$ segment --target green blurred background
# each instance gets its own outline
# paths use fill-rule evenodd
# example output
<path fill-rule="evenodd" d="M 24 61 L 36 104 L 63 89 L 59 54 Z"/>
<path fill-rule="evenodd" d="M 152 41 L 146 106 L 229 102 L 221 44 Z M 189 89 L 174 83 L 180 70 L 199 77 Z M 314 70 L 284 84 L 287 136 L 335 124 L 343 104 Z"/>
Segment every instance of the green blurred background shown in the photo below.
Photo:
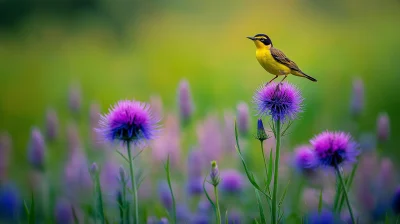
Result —
<path fill-rule="evenodd" d="M 255 46 L 245 37 L 259 33 L 268 33 L 276 47 L 282 50 L 308 74 L 318 79 L 317 84 L 297 77 L 289 77 L 288 81 L 296 83 L 303 92 L 305 99 L 304 111 L 292 130 L 290 139 L 293 144 L 305 142 L 316 133 L 326 129 L 348 129 L 352 119 L 349 112 L 352 81 L 356 76 L 364 79 L 366 91 L 366 108 L 359 120 L 361 131 L 375 132 L 376 117 L 380 111 L 387 111 L 390 117 L 392 134 L 389 144 L 392 150 L 384 153 L 400 156 L 395 150 L 400 141 L 396 137 L 400 132 L 398 114 L 400 100 L 398 90 L 399 81 L 400 37 L 400 0 L 346 1 L 293 0 L 283 1 L 175 1 L 120 1 L 68 0 L 52 2 L 39 1 L 0 1 L 0 130 L 9 132 L 13 138 L 14 158 L 21 159 L 25 157 L 29 132 L 32 126 L 44 127 L 45 110 L 52 106 L 59 113 L 64 126 L 72 118 L 68 110 L 67 96 L 69 85 L 79 82 L 83 97 L 83 111 L 87 114 L 90 103 L 95 101 L 102 105 L 102 111 L 106 111 L 108 106 L 121 99 L 133 98 L 147 102 L 151 95 L 158 94 L 163 98 L 165 110 L 176 111 L 176 89 L 180 80 L 185 77 L 190 82 L 196 106 L 196 117 L 203 117 L 210 111 L 234 110 L 239 101 L 250 102 L 256 88 L 273 77 L 264 71 L 255 59 Z M 81 134 L 88 137 L 89 130 Z"/>

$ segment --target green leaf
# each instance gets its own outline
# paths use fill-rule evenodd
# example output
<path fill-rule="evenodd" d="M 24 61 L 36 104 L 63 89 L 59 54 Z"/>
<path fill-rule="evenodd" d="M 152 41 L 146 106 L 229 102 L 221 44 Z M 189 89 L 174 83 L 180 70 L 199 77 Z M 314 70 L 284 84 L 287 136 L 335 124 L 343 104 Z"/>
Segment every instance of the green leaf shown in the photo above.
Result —
<path fill-rule="evenodd" d="M 354 177 L 358 167 L 358 161 L 353 167 L 352 172 L 351 172 L 349 177 L 347 178 L 346 185 L 347 190 L 350 191 L 353 181 Z M 344 204 L 345 198 L 344 194 L 341 194 L 341 195 L 340 199 L 339 197 L 338 212 L 341 212 L 342 208 Z"/>
<path fill-rule="evenodd" d="M 129 163 L 129 159 L 119 151 L 117 149 L 116 152 L 128 163 Z"/>
<path fill-rule="evenodd" d="M 322 195 L 323 197 L 323 190 L 321 186 L 321 188 L 319 198 L 318 209 L 318 213 L 321 213 L 323 204 L 322 202 L 323 202 L 322 198 L 323 199 Z"/>
<path fill-rule="evenodd" d="M 285 188 L 281 198 L 278 205 L 280 208 L 282 204 L 287 193 L 288 188 L 290 184 L 290 180 L 289 179 L 288 183 Z"/>
<path fill-rule="evenodd" d="M 245 170 L 246 175 L 251 184 L 264 195 L 269 199 L 271 200 L 271 197 L 264 192 L 257 183 L 254 177 L 253 173 L 252 173 L 249 171 L 244 159 L 244 158 L 241 152 L 239 144 L 238 135 L 237 123 L 235 119 L 235 133 L 236 145 L 236 149 L 242 162 L 243 166 Z"/>
<path fill-rule="evenodd" d="M 28 223 L 30 224 L 34 224 L 35 222 L 35 205 L 33 191 L 31 194 L 31 202 L 29 214 L 28 219 Z"/>
<path fill-rule="evenodd" d="M 211 204 L 215 213 L 216 213 L 216 207 L 214 203 L 211 199 L 205 187 L 205 184 L 207 176 L 204 178 L 203 185 L 203 190 L 208 200 Z"/>
<path fill-rule="evenodd" d="M 254 221 L 256 224 L 260 224 L 259 223 L 257 219 L 254 219 Z"/>
<path fill-rule="evenodd" d="M 262 205 L 261 199 L 257 189 L 254 189 L 256 194 L 257 201 L 259 209 L 260 216 L 261 222 L 262 224 L 266 224 L 267 223 L 266 220 L 264 213 L 264 211 Z"/>
<path fill-rule="evenodd" d="M 168 184 L 170 191 L 172 199 L 173 204 L 172 208 L 173 216 L 173 220 L 175 224 L 177 223 L 176 214 L 176 204 L 171 183 L 170 172 L 170 156 L 168 155 L 167 161 L 164 167 L 165 168 Z"/>
<path fill-rule="evenodd" d="M 143 148 L 142 150 L 137 153 L 137 154 L 132 157 L 132 161 L 134 161 L 144 150 Z"/>

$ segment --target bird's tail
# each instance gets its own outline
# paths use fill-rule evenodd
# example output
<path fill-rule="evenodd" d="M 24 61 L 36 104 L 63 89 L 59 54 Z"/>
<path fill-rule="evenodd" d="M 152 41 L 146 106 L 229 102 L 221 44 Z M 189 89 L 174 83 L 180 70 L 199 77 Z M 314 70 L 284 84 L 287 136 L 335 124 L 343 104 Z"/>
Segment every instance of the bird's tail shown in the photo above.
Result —
<path fill-rule="evenodd" d="M 300 71 L 293 71 L 292 74 L 296 76 L 304 77 L 314 82 L 316 82 L 318 81 L 314 78 Z"/>

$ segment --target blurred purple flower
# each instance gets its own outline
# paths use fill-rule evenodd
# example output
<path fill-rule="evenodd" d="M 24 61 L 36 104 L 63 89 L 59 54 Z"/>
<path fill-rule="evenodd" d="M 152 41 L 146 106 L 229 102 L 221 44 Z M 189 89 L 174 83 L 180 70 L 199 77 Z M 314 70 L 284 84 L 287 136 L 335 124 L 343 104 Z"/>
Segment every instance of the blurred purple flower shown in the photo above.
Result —
<path fill-rule="evenodd" d="M 168 224 L 169 223 L 167 218 L 163 217 L 162 219 L 161 217 L 159 224 Z"/>
<path fill-rule="evenodd" d="M 352 97 L 351 96 L 350 110 L 352 115 L 354 116 L 358 116 L 363 112 L 364 108 L 364 84 L 362 80 L 363 79 L 358 78 L 353 80 Z"/>
<path fill-rule="evenodd" d="M 155 136 L 158 121 L 153 118 L 149 106 L 145 103 L 135 101 L 123 100 L 114 105 L 109 111 L 109 113 L 101 117 L 100 126 L 97 132 L 101 133 L 104 139 L 114 143 L 115 141 L 127 144 L 133 143 L 135 146 L 142 147 L 146 145 L 148 140 L 152 140 Z"/>
<path fill-rule="evenodd" d="M 393 196 L 392 207 L 393 210 L 396 215 L 400 215 L 400 187 L 398 187 Z"/>
<path fill-rule="evenodd" d="M 42 170 L 44 169 L 45 161 L 45 143 L 42 135 L 39 129 L 37 128 L 33 128 L 31 132 L 31 138 L 28 147 L 28 160 L 33 167 L 37 169 Z"/>
<path fill-rule="evenodd" d="M 121 189 L 121 185 L 119 180 L 121 179 L 121 172 L 123 176 L 124 174 L 125 181 L 128 182 L 128 178 L 122 166 L 120 166 L 118 162 L 110 155 L 108 155 L 109 159 L 106 160 L 102 167 L 100 175 L 100 181 L 102 188 L 103 192 L 108 195 L 111 195 L 111 200 L 115 197 L 119 189 Z"/>
<path fill-rule="evenodd" d="M 69 198 L 79 201 L 81 201 L 91 196 L 90 192 L 92 191 L 92 182 L 88 168 L 88 164 L 86 159 L 82 152 L 73 152 L 70 156 L 65 166 L 64 171 L 64 179 L 65 183 L 63 185 Z"/>
<path fill-rule="evenodd" d="M 309 215 L 306 223 L 311 224 L 334 224 L 341 223 L 335 216 L 331 211 L 325 210 L 320 211 L 322 212 L 314 212 Z"/>
<path fill-rule="evenodd" d="M 7 133 L 3 132 L 5 133 L 0 133 L 0 185 L 6 181 L 8 172 L 8 169 L 10 161 L 10 154 L 12 145 L 11 138 L 8 133 Z"/>
<path fill-rule="evenodd" d="M 73 85 L 71 85 L 69 89 L 68 102 L 70 110 L 74 113 L 78 113 L 81 107 L 81 90 L 79 86 L 80 85 L 75 84 Z"/>
<path fill-rule="evenodd" d="M 67 145 L 69 153 L 72 154 L 76 152 L 79 152 L 82 148 L 81 140 L 80 139 L 78 129 L 75 123 L 69 123 L 67 127 Z"/>
<path fill-rule="evenodd" d="M 319 164 L 319 161 L 315 152 L 310 145 L 301 145 L 294 150 L 294 162 L 295 168 L 303 174 L 308 175 L 312 175 Z"/>
<path fill-rule="evenodd" d="M 198 213 L 209 214 L 211 211 L 212 213 L 212 208 L 210 202 L 208 200 L 204 199 L 202 200 L 200 200 L 198 204 L 197 211 Z"/>
<path fill-rule="evenodd" d="M 287 120 L 291 120 L 295 119 L 297 115 L 301 110 L 303 99 L 301 95 L 299 90 L 293 85 L 286 82 L 279 84 L 272 82 L 267 85 L 263 85 L 258 89 L 253 98 L 255 104 L 258 111 L 258 115 L 264 115 L 268 116 L 271 115 L 274 121 L 280 120 L 283 122 Z"/>
<path fill-rule="evenodd" d="M 73 223 L 73 219 L 72 206 L 66 199 L 59 199 L 56 204 L 55 206 L 54 215 L 55 219 L 55 223 L 60 224 L 68 224 Z"/>
<path fill-rule="evenodd" d="M 57 114 L 55 110 L 53 109 L 48 109 L 46 113 L 46 138 L 51 141 L 55 140 L 58 136 L 59 130 L 59 123 Z"/>
<path fill-rule="evenodd" d="M 159 183 L 158 190 L 159 195 L 160 199 L 161 202 L 164 207 L 169 210 L 172 208 L 172 197 L 169 188 L 168 183 L 164 181 L 163 181 Z"/>
<path fill-rule="evenodd" d="M 325 131 L 311 139 L 310 142 L 312 145 L 320 162 L 322 165 L 335 167 L 343 162 L 347 162 L 350 163 L 355 162 L 359 153 L 358 146 L 356 142 L 352 141 L 351 137 L 349 134 L 342 132 L 333 132 Z"/>
<path fill-rule="evenodd" d="M 221 177 L 220 189 L 225 192 L 230 193 L 241 193 L 244 187 L 244 179 L 241 173 L 235 170 L 231 169 L 230 169 L 228 170 L 221 171 L 220 177 Z"/>
<path fill-rule="evenodd" d="M 189 223 L 189 221 L 192 215 L 190 211 L 187 206 L 188 205 L 182 204 L 178 204 L 180 205 L 177 205 L 176 213 L 177 217 L 177 223 Z"/>
<path fill-rule="evenodd" d="M 229 210 L 228 217 L 228 224 L 239 224 L 243 223 L 242 220 L 242 216 L 238 211 L 234 210 L 230 211 Z"/>
<path fill-rule="evenodd" d="M 219 159 L 222 153 L 222 139 L 223 139 L 221 130 L 220 123 L 216 116 L 210 114 L 202 123 L 198 124 L 197 129 L 197 133 L 200 149 L 203 153 L 204 159 L 203 161 L 208 164 L 206 164 L 208 167 L 210 161 Z"/>
<path fill-rule="evenodd" d="M 98 127 L 101 116 L 100 115 L 100 105 L 96 103 L 92 103 L 90 106 L 89 112 L 90 126 L 90 134 L 91 146 L 95 148 L 101 148 L 105 145 L 102 144 L 105 142 L 101 141 L 101 137 L 97 131 L 96 130 Z"/>
<path fill-rule="evenodd" d="M 182 123 L 187 123 L 190 119 L 192 116 L 194 109 L 193 102 L 190 90 L 188 81 L 186 80 L 181 80 L 179 84 L 178 95 L 179 108 L 180 116 Z"/>
<path fill-rule="evenodd" d="M 161 120 L 163 116 L 163 103 L 161 97 L 158 95 L 154 95 L 150 97 L 150 106 L 151 106 L 154 118 L 158 120 Z"/>
<path fill-rule="evenodd" d="M 237 125 L 240 132 L 245 135 L 246 134 L 248 133 L 249 129 L 249 110 L 248 105 L 244 102 L 240 102 L 237 106 Z"/>
<path fill-rule="evenodd" d="M 201 214 L 196 214 L 192 215 L 190 224 L 211 224 L 212 222 L 210 220 L 210 215 L 204 214 L 203 214 L 199 213 Z"/>
<path fill-rule="evenodd" d="M 376 135 L 373 133 L 362 133 L 359 138 L 359 142 L 360 148 L 363 152 L 371 152 L 376 150 L 377 143 L 376 139 Z"/>
<path fill-rule="evenodd" d="M 22 207 L 22 204 L 20 198 L 19 193 L 15 186 L 10 184 L 5 184 L 7 185 L 0 185 L 0 223 L 4 223 L 1 221 L 10 221 L 11 224 L 11 220 L 17 221 L 16 219 L 18 218 Z"/>
<path fill-rule="evenodd" d="M 229 112 L 225 112 L 224 115 L 223 137 L 222 148 L 228 153 L 232 153 L 236 154 L 236 150 L 235 145 L 236 144 L 235 139 L 235 122 L 234 124 L 235 118 L 233 114 Z"/>
<path fill-rule="evenodd" d="M 167 159 L 169 155 L 172 166 L 178 166 L 180 163 L 181 152 L 180 137 L 180 127 L 178 119 L 173 115 L 167 115 L 164 126 L 160 133 L 157 137 L 157 141 L 152 141 L 152 156 L 155 161 L 159 163 L 164 163 Z"/>
<path fill-rule="evenodd" d="M 377 120 L 377 135 L 378 139 L 380 142 L 384 142 L 388 140 L 389 139 L 390 131 L 390 124 L 389 117 L 387 113 L 380 113 Z"/>
<path fill-rule="evenodd" d="M 202 158 L 202 155 L 200 151 L 196 149 L 194 149 L 189 152 L 188 159 L 187 163 L 188 175 L 189 178 L 194 177 L 201 177 L 202 175 L 203 166 L 204 162 Z"/>
<path fill-rule="evenodd" d="M 89 169 L 89 172 L 93 179 L 95 179 L 95 176 L 98 174 L 99 170 L 97 163 L 94 162 L 94 164 L 93 162 Z"/>
<path fill-rule="evenodd" d="M 147 220 L 146 223 L 149 224 L 157 224 L 157 220 L 158 221 L 156 217 L 154 216 L 150 216 L 146 218 L 148 219 Z"/>
<path fill-rule="evenodd" d="M 192 196 L 195 195 L 199 195 L 203 194 L 203 178 L 201 177 L 189 177 L 187 181 L 187 188 L 188 194 Z"/>

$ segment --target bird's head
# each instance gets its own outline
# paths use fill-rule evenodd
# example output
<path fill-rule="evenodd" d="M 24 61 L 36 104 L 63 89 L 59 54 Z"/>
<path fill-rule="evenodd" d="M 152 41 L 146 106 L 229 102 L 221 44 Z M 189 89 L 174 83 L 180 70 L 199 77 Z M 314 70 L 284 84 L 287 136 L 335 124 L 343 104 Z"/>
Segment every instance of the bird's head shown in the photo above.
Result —
<path fill-rule="evenodd" d="M 251 40 L 255 43 L 255 44 L 257 48 L 268 48 L 268 49 L 273 46 L 271 39 L 268 36 L 264 34 L 258 34 L 253 37 L 246 37 Z"/>

